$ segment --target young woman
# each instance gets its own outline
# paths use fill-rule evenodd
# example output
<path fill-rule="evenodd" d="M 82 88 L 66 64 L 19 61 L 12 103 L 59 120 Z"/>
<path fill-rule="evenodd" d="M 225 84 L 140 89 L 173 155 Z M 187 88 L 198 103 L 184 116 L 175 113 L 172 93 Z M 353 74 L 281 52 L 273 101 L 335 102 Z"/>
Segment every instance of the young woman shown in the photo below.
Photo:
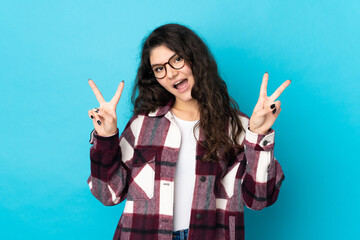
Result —
<path fill-rule="evenodd" d="M 93 81 L 88 81 L 101 107 L 89 111 L 89 117 L 93 119 L 94 127 L 90 141 L 93 145 L 90 150 L 91 166 L 91 175 L 88 180 L 92 194 L 105 205 L 115 205 L 127 199 L 123 213 L 115 232 L 114 239 L 128 240 L 145 239 L 153 240 L 160 239 L 207 239 L 244 239 L 244 204 L 251 209 L 259 210 L 272 204 L 276 201 L 284 176 L 281 168 L 274 156 L 274 131 L 271 127 L 281 111 L 280 101 L 275 101 L 289 84 L 290 80 L 285 81 L 269 98 L 267 94 L 268 73 L 264 73 L 259 99 L 250 119 L 238 110 L 238 106 L 228 94 L 225 82 L 220 78 L 215 60 L 202 40 L 191 30 L 181 25 L 169 24 L 158 27 L 143 42 L 141 59 L 133 92 L 134 114 L 119 137 L 117 126 L 116 109 L 124 84 L 120 83 L 114 96 L 110 102 L 106 102 Z"/>

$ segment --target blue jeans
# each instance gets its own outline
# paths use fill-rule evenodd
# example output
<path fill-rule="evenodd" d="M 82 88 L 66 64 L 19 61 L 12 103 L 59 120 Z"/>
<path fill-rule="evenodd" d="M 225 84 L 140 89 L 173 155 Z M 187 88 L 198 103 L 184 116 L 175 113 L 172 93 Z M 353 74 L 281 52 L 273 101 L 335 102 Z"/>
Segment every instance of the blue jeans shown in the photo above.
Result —
<path fill-rule="evenodd" d="M 188 229 L 183 229 L 185 230 L 181 230 L 173 232 L 173 240 L 186 240 L 188 235 Z"/>

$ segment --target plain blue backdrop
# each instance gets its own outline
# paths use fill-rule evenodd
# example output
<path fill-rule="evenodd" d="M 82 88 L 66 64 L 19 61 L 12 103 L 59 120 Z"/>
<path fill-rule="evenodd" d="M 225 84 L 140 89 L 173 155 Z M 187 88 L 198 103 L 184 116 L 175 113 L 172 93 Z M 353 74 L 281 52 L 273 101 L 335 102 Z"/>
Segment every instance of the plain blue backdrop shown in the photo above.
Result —
<path fill-rule="evenodd" d="M 359 158 L 356 154 L 359 148 L 360 126 L 359 122 L 360 60 L 360 3 L 356 0 L 340 1 L 326 0 L 293 0 L 183 1 L 81 1 L 77 0 L 47 1 L 0 1 L 0 124 L 1 128 L 0 149 L 0 213 L 1 239 L 111 239 L 124 205 L 105 207 L 92 196 L 86 182 L 90 172 L 89 147 L 89 134 L 93 127 L 86 111 L 99 105 L 88 84 L 88 77 L 93 79 L 107 100 L 111 99 L 120 81 L 125 79 L 125 88 L 117 109 L 119 129 L 123 129 L 131 114 L 130 94 L 139 60 L 141 40 L 157 26 L 171 22 L 183 23 L 195 30 L 209 46 L 217 61 L 230 93 L 239 104 L 241 110 L 250 116 L 257 100 L 263 73 L 269 71 L 268 94 L 272 93 L 285 79 L 291 79 L 293 83 L 281 94 L 282 112 L 273 127 L 276 132 L 275 154 L 282 166 L 286 176 L 277 203 L 261 211 L 245 210 L 245 232 L 248 239 L 358 239 L 359 209 Z"/>

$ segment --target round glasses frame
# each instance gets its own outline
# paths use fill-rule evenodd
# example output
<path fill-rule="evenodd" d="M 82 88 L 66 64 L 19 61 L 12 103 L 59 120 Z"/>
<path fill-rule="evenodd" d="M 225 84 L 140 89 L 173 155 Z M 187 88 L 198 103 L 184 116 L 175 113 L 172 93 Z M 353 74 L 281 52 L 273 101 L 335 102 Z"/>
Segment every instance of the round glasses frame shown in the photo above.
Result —
<path fill-rule="evenodd" d="M 151 71 L 157 79 L 162 79 L 166 77 L 167 73 L 166 64 L 167 64 L 172 68 L 176 70 L 178 70 L 184 67 L 185 63 L 185 59 L 181 57 L 178 55 L 172 55 L 174 56 L 170 57 L 168 61 L 163 64 L 158 64 L 152 67 L 152 71 Z M 164 69 L 164 76 L 160 77 L 157 77 L 155 72 L 154 69 L 154 68 L 158 68 L 156 67 L 163 67 Z M 177 67 L 173 66 L 170 62 L 176 58 L 181 58 L 181 66 Z"/>

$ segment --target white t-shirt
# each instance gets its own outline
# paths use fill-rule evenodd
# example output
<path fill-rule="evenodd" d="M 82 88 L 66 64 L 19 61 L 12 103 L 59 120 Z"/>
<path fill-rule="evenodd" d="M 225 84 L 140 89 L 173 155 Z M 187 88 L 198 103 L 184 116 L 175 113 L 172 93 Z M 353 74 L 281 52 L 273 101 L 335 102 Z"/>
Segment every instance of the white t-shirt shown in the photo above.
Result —
<path fill-rule="evenodd" d="M 174 210 L 173 226 L 174 231 L 176 231 L 189 228 L 190 218 L 195 180 L 196 152 L 196 140 L 194 136 L 193 129 L 198 120 L 194 121 L 188 121 L 182 120 L 177 117 L 173 114 L 177 124 L 179 126 L 181 133 L 181 143 L 178 161 L 177 161 L 174 185 L 175 185 Z"/>

